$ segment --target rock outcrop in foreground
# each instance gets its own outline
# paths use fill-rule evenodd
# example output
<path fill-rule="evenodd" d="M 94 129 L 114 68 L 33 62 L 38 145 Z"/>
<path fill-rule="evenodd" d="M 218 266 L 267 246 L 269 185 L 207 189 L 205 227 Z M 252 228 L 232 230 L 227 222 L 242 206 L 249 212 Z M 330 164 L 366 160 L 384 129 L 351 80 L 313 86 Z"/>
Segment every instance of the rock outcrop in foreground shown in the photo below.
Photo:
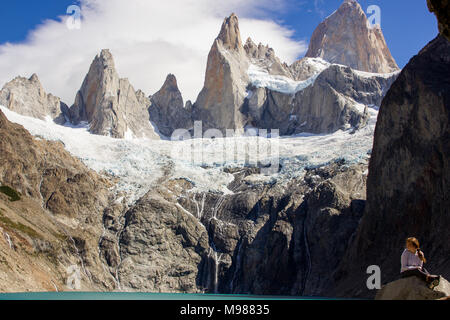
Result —
<path fill-rule="evenodd" d="M 438 25 L 440 33 L 450 41 L 450 2 L 447 0 L 426 0 L 430 11 L 435 13 L 437 17 L 438 21 Z"/>
<path fill-rule="evenodd" d="M 450 244 L 448 237 L 450 199 L 447 194 L 450 187 L 450 84 L 449 80 L 450 68 L 450 42 L 442 36 L 438 36 L 410 61 L 386 95 L 381 107 L 376 128 L 374 146 L 370 164 L 367 191 L 367 209 L 352 248 L 343 263 L 341 275 L 345 273 L 351 282 L 355 283 L 354 275 L 359 275 L 363 278 L 368 265 L 380 265 L 385 282 L 391 281 L 398 276 L 399 257 L 406 238 L 413 235 L 422 240 L 422 248 L 429 262 L 426 268 L 435 274 L 441 274 L 446 278 L 450 277 L 448 262 L 450 254 Z M 370 295 L 365 288 L 361 287 L 361 294 Z M 340 288 L 335 291 L 345 294 Z"/>
<path fill-rule="evenodd" d="M 380 26 L 376 25 L 372 27 L 369 23 L 365 14 L 361 7 L 356 0 L 345 0 L 339 9 L 318 26 L 312 36 L 306 57 L 319 57 L 331 63 L 343 64 L 357 70 L 376 73 L 390 73 L 399 70 L 399 69 L 386 43 Z"/>
<path fill-rule="evenodd" d="M 0 292 L 53 291 L 69 290 L 66 286 L 68 268 L 77 265 L 81 281 L 79 289 L 86 291 L 114 290 L 114 278 L 104 272 L 103 265 L 98 253 L 98 242 L 103 230 L 101 212 L 108 206 L 110 182 L 89 169 L 67 152 L 61 143 L 44 141 L 34 138 L 22 127 L 8 121 L 0 110 L 0 185 L 10 187 L 21 195 L 18 200 L 13 202 L 0 192 Z"/>
<path fill-rule="evenodd" d="M 440 284 L 432 290 L 428 288 L 424 281 L 416 277 L 408 277 L 410 278 L 401 279 L 386 285 L 377 293 L 376 300 L 438 300 L 450 296 L 450 283 L 441 277 Z"/>

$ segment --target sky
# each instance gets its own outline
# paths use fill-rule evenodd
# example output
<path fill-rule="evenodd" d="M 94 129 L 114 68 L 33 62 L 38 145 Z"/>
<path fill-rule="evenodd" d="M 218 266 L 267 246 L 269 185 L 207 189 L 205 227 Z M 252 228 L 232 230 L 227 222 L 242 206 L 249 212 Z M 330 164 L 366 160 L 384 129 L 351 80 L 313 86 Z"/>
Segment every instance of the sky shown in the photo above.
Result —
<path fill-rule="evenodd" d="M 219 31 L 224 18 L 234 12 L 239 16 L 243 40 L 250 36 L 255 42 L 261 42 L 274 48 L 281 60 L 291 63 L 302 57 L 306 52 L 310 37 L 319 23 L 338 8 L 343 0 L 133 0 L 42 0 L 38 1 L 11 0 L 2 1 L 0 15 L 0 86 L 19 75 L 28 77 L 37 72 L 46 91 L 62 98 L 68 105 L 72 104 L 93 59 L 105 47 L 112 51 L 120 77 L 129 78 L 136 90 L 140 89 L 149 95 L 158 91 L 169 73 L 175 74 L 184 99 L 195 100 L 203 85 L 208 52 Z M 365 12 L 370 5 L 378 5 L 381 10 L 381 26 L 390 50 L 400 67 L 404 67 L 409 59 L 438 34 L 435 16 L 428 12 L 425 0 L 358 0 Z M 67 27 L 67 7 L 76 4 L 82 9 L 80 29 Z"/>

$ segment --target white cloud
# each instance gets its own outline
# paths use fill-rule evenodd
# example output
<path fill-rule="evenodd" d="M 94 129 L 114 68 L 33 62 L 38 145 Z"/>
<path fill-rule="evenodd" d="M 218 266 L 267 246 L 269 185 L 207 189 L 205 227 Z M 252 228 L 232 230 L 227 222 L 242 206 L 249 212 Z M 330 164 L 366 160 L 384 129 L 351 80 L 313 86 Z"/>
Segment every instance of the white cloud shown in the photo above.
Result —
<path fill-rule="evenodd" d="M 114 56 L 117 68 L 120 76 L 129 78 L 135 89 L 141 89 L 148 94 L 153 94 L 161 87 L 168 72 L 177 75 L 180 88 L 185 99 L 195 100 L 203 85 L 208 52 L 219 31 L 224 17 L 235 11 L 240 17 L 241 29 L 243 40 L 250 36 L 254 41 L 270 44 L 282 60 L 290 63 L 306 51 L 306 43 L 291 40 L 292 32 L 268 19 L 269 13 L 276 9 L 283 9 L 284 0 L 167 0 L 163 1 L 151 0 L 81 0 L 81 5 L 83 18 L 80 30 L 69 30 L 66 25 L 67 16 L 62 16 L 58 21 L 48 20 L 31 32 L 24 43 L 16 44 L 4 44 L 0 46 L 0 84 L 5 83 L 18 75 L 29 76 L 33 73 L 37 73 L 47 91 L 61 97 L 68 105 L 72 104 L 75 96 L 94 57 L 104 48 L 110 49 Z"/>

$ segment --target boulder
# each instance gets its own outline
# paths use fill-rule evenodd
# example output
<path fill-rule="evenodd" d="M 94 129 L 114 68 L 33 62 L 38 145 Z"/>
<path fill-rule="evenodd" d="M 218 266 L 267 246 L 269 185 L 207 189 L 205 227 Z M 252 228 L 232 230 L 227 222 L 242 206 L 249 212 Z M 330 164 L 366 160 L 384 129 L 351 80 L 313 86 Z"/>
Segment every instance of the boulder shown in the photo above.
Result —
<path fill-rule="evenodd" d="M 417 277 L 409 277 L 392 282 L 382 287 L 382 289 L 376 294 L 376 300 L 436 300 L 448 297 L 450 294 L 450 284 L 448 281 L 441 277 L 439 286 L 436 287 L 432 290 L 428 287 L 424 281 Z"/>

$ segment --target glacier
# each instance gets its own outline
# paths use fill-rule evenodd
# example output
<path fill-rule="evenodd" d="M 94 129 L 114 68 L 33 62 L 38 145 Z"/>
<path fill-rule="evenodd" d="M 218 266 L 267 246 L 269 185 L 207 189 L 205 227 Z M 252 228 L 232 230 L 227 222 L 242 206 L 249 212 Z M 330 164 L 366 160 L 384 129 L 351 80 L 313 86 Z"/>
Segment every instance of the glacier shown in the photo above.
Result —
<path fill-rule="evenodd" d="M 227 187 L 234 179 L 233 175 L 224 171 L 225 168 L 246 166 L 250 153 L 274 139 L 262 137 L 237 136 L 218 139 L 196 139 L 181 141 L 153 140 L 139 138 L 116 139 L 109 137 L 91 134 L 86 126 L 64 126 L 56 124 L 49 119 L 43 120 L 20 115 L 0 105 L 2 111 L 10 121 L 21 125 L 36 138 L 61 142 L 69 153 L 80 160 L 89 168 L 100 174 L 104 174 L 117 178 L 118 182 L 114 188 L 118 195 L 126 197 L 128 203 L 132 204 L 144 195 L 154 186 L 164 179 L 186 179 L 194 185 L 193 192 L 215 192 L 221 194 L 232 193 Z M 355 132 L 351 130 L 340 130 L 331 134 L 305 134 L 276 138 L 280 167 L 280 171 L 267 175 L 253 175 L 246 178 L 251 184 L 262 184 L 278 182 L 287 183 L 293 178 L 302 176 L 308 168 L 317 167 L 342 160 L 349 164 L 368 161 L 371 152 L 376 121 L 378 114 L 376 107 L 370 107 L 369 112 L 371 117 L 367 126 Z M 192 159 L 176 151 L 196 147 Z M 256 160 L 261 162 L 268 161 L 273 154 L 259 154 Z"/>

